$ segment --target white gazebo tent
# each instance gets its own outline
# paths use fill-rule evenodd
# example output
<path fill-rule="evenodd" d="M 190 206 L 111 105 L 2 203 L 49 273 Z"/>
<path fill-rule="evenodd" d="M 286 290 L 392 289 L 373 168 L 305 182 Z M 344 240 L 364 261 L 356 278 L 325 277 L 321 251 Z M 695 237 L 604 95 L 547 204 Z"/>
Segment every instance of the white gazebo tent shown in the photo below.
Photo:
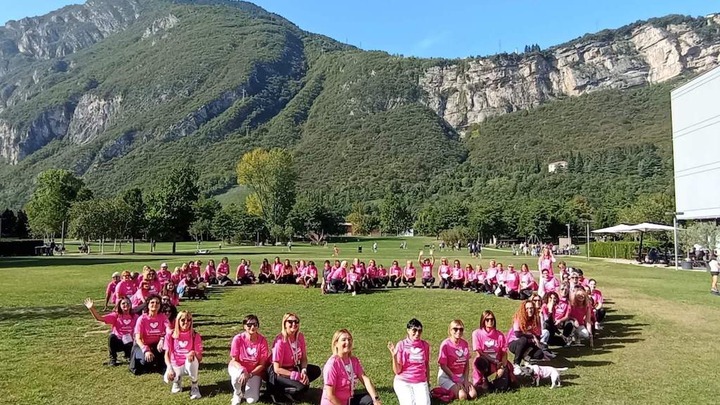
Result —
<path fill-rule="evenodd" d="M 620 224 L 615 226 L 592 231 L 595 233 L 640 233 L 640 243 L 638 251 L 638 261 L 641 261 L 644 234 L 645 232 L 668 231 L 673 231 L 675 227 L 660 224 L 648 223 L 640 223 L 642 224 L 632 225 Z M 675 261 L 677 262 L 677 257 L 675 257 Z"/>

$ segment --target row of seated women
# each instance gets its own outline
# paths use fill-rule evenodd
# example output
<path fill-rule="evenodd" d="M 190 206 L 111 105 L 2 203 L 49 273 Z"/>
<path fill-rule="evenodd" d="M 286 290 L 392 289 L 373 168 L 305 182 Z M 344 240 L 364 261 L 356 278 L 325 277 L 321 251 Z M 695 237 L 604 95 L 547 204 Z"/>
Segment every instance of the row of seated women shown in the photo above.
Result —
<path fill-rule="evenodd" d="M 496 328 L 496 319 L 492 311 L 483 312 L 478 328 L 472 334 L 472 353 L 464 337 L 464 324 L 460 319 L 450 322 L 447 339 L 439 347 L 437 384 L 454 398 L 462 399 L 475 398 L 479 393 L 506 390 L 516 385 L 522 361 L 545 360 L 555 357 L 547 346 L 585 340 L 593 345 L 593 320 L 599 317 L 585 288 L 577 284 L 562 283 L 558 293 L 549 292 L 543 297 L 534 293 L 529 300 L 523 300 L 515 315 L 509 332 L 505 334 Z M 358 359 L 352 356 L 353 337 L 348 330 L 337 330 L 332 339 L 333 352 L 323 369 L 309 363 L 305 339 L 300 330 L 300 319 L 296 314 L 288 313 L 282 317 L 280 333 L 270 343 L 259 333 L 260 321 L 256 315 L 247 315 L 242 322 L 245 331 L 231 339 L 228 372 L 233 389 L 231 404 L 239 404 L 244 398 L 249 404 L 259 401 L 261 382 L 266 382 L 266 392 L 274 402 L 300 401 L 312 381 L 323 375 L 322 404 L 379 404 L 381 399 Z M 176 312 L 172 303 L 152 294 L 147 300 L 141 315 L 134 313 L 130 299 L 120 298 L 113 311 L 103 316 L 98 313 L 91 299 L 84 303 L 96 319 L 113 327 L 108 342 L 109 364 L 117 366 L 117 355 L 122 352 L 128 360 L 130 370 L 135 374 L 160 371 L 174 394 L 182 391 L 182 376 L 190 377 L 190 399 L 200 398 L 199 372 L 203 357 L 202 336 L 193 329 L 192 316 L 188 311 Z M 401 405 L 430 404 L 430 344 L 422 339 L 423 326 L 416 318 L 407 323 L 407 338 L 387 345 L 392 358 L 394 376 L 393 387 Z M 362 382 L 368 393 L 355 394 L 355 382 Z"/>

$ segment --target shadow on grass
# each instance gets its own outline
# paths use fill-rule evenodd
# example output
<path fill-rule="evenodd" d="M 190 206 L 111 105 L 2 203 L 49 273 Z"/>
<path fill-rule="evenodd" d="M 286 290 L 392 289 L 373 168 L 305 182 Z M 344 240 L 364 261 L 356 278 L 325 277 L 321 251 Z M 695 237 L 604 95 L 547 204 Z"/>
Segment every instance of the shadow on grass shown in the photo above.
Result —
<path fill-rule="evenodd" d="M 31 257 L 13 258 L 0 260 L 0 268 L 16 268 L 39 267 L 62 266 L 92 266 L 108 264 L 115 264 L 133 262 L 147 262 L 147 259 L 138 258 L 134 258 L 127 256 L 118 256 L 118 258 L 77 256 L 55 256 L 51 257 Z"/>
<path fill-rule="evenodd" d="M 45 319 L 52 320 L 70 317 L 88 316 L 89 314 L 86 308 L 81 305 L 74 305 L 70 306 L 56 306 L 34 307 L 20 307 L 0 308 L 0 322 L 13 322 Z"/>

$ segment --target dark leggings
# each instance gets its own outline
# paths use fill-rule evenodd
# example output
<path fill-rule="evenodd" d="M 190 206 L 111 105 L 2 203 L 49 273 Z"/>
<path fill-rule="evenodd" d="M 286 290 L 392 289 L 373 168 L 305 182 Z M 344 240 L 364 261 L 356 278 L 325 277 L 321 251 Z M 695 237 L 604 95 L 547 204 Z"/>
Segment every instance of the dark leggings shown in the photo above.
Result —
<path fill-rule="evenodd" d="M 307 391 L 310 385 L 305 385 L 298 381 L 277 374 L 274 369 L 274 365 L 270 365 L 267 370 L 268 379 L 267 384 L 267 392 L 276 395 L 284 395 L 293 401 L 297 401 L 297 395 L 301 395 Z M 310 383 L 311 382 L 318 378 L 323 373 L 317 365 L 307 364 L 307 375 Z M 300 371 L 296 369 L 293 371 Z"/>
<path fill-rule="evenodd" d="M 402 281 L 401 277 L 392 275 L 394 276 L 390 276 L 390 283 L 391 287 L 399 287 L 401 281 Z"/>
<path fill-rule="evenodd" d="M 405 284 L 407 286 L 414 286 L 416 279 L 415 277 L 409 277 L 411 278 L 405 277 L 403 279 L 403 284 Z"/>
<path fill-rule="evenodd" d="M 273 275 L 269 275 L 262 273 L 261 272 L 258 276 L 258 279 L 259 283 L 263 283 L 268 282 L 272 280 L 274 276 Z"/>
<path fill-rule="evenodd" d="M 454 288 L 461 289 L 463 288 L 464 284 L 464 279 L 456 279 L 451 281 Z"/>
<path fill-rule="evenodd" d="M 144 357 L 145 355 L 140 345 L 134 344 L 132 348 L 131 358 L 129 364 L 129 369 L 133 374 L 138 375 L 150 372 L 158 372 L 162 374 L 165 372 L 166 364 L 164 360 L 164 353 L 157 350 L 156 344 L 151 345 L 151 350 L 154 356 L 153 362 L 147 362 Z"/>
<path fill-rule="evenodd" d="M 487 381 L 487 379 L 492 373 L 496 371 L 496 366 L 483 357 L 477 357 L 474 363 L 475 369 L 483 376 L 490 392 L 501 391 L 506 391 L 509 387 L 509 371 L 506 369 L 502 377 L 497 378 L 491 382 Z M 478 391 L 483 391 L 483 387 L 477 386 Z"/>
<path fill-rule="evenodd" d="M 528 288 L 529 289 L 521 289 L 520 292 L 521 299 L 529 299 L 532 295 L 534 291 L 532 289 Z"/>
<path fill-rule="evenodd" d="M 605 308 L 595 309 L 595 318 L 597 322 L 602 322 L 604 319 L 606 315 L 606 311 Z"/>
<path fill-rule="evenodd" d="M 373 400 L 371 396 L 365 391 L 357 393 L 355 393 L 350 399 L 350 405 L 372 405 L 374 401 Z"/>
<path fill-rule="evenodd" d="M 513 353 L 515 357 L 513 361 L 515 365 L 520 365 L 525 355 L 525 353 L 533 359 L 539 360 L 543 358 L 544 354 L 542 350 L 536 346 L 533 340 L 524 335 L 519 338 L 513 341 L 509 345 L 509 350 Z"/>
<path fill-rule="evenodd" d="M 515 290 L 507 290 L 507 294 L 509 298 L 514 299 L 516 300 L 521 299 L 521 293 Z"/>
<path fill-rule="evenodd" d="M 429 277 L 431 278 L 422 278 L 422 282 L 423 286 L 430 287 L 432 287 L 433 286 L 435 282 L 435 278 L 433 277 Z"/>
<path fill-rule="evenodd" d="M 346 286 L 343 280 L 344 279 L 332 279 L 331 281 L 331 285 L 335 292 L 339 293 L 345 291 Z"/>
<path fill-rule="evenodd" d="M 123 343 L 121 339 L 115 335 L 111 333 L 108 339 L 108 344 L 109 354 L 110 358 L 116 360 L 118 353 L 123 352 L 126 359 L 130 359 L 131 355 L 131 351 L 133 346 L 133 342 Z"/>

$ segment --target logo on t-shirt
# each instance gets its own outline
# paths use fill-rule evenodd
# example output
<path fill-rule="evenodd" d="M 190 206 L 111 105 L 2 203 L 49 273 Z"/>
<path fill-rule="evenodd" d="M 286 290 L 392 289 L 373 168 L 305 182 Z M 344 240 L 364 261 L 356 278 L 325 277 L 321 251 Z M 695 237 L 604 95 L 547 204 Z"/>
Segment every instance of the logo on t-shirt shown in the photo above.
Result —
<path fill-rule="evenodd" d="M 256 355 L 257 351 L 258 350 L 254 347 L 247 347 L 246 350 L 247 355 L 251 357 L 253 357 Z"/>
<path fill-rule="evenodd" d="M 491 348 L 495 346 L 495 342 L 492 340 L 486 340 L 484 343 L 484 344 L 487 348 Z"/>
<path fill-rule="evenodd" d="M 188 344 L 188 342 L 186 341 L 178 341 L 178 345 L 182 348 L 185 348 Z"/>
<path fill-rule="evenodd" d="M 423 362 L 424 360 L 424 356 L 422 348 L 418 347 L 413 347 L 408 351 L 410 352 L 409 359 L 410 361 L 417 362 Z"/>
<path fill-rule="evenodd" d="M 462 348 L 464 349 L 456 349 L 455 352 L 457 356 L 457 357 L 461 358 L 467 355 L 467 348 Z"/>
<path fill-rule="evenodd" d="M 129 325 L 131 321 L 130 319 L 123 319 L 121 322 L 125 325 Z"/>
<path fill-rule="evenodd" d="M 153 329 L 156 329 L 158 325 L 158 322 L 153 322 L 148 325 Z"/>

